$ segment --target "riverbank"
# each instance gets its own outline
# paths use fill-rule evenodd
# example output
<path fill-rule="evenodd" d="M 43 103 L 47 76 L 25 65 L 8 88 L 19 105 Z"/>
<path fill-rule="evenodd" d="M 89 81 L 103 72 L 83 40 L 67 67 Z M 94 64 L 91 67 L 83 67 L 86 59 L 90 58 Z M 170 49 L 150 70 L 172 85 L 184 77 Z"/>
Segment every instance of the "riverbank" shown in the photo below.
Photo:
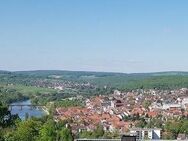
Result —
<path fill-rule="evenodd" d="M 49 111 L 49 109 L 45 106 L 41 108 L 43 109 L 42 110 L 48 115 L 50 114 Z"/>

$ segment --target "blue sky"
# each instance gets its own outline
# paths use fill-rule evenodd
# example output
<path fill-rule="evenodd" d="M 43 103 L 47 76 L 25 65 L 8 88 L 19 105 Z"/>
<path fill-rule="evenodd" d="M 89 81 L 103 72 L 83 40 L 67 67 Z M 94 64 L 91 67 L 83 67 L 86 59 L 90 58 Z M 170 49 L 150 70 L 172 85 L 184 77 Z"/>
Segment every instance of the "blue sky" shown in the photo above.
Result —
<path fill-rule="evenodd" d="M 41 69 L 60 70 L 74 70 L 97 71 L 124 72 L 130 73 L 135 72 L 178 71 L 188 71 L 188 0 L 177 0 L 50 0 L 5 0 L 0 1 L 0 70 L 37 70 Z"/>

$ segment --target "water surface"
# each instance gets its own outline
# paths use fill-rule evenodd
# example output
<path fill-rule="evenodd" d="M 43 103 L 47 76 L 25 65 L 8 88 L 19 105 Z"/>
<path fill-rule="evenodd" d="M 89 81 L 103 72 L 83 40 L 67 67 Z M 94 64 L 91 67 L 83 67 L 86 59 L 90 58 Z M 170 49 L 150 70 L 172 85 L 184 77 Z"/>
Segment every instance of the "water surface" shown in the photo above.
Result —
<path fill-rule="evenodd" d="M 17 106 L 19 107 L 16 106 L 14 107 L 12 107 L 11 112 L 11 114 L 18 114 L 18 115 L 23 121 L 25 118 L 27 112 L 30 118 L 31 117 L 42 117 L 42 116 L 47 114 L 40 108 L 36 108 L 32 107 L 32 108 L 28 106 L 23 106 L 21 110 L 21 107 Z M 30 100 L 27 100 L 25 101 L 12 103 L 11 105 L 32 105 Z"/>

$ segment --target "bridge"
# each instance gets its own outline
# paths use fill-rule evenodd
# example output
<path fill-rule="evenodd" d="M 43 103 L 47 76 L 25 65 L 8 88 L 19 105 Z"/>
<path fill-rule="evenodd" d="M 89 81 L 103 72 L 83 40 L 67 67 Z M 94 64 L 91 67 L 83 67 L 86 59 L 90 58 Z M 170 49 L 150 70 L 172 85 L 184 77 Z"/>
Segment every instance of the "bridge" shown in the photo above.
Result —
<path fill-rule="evenodd" d="M 33 104 L 35 105 L 25 104 L 12 104 L 8 105 L 8 106 L 11 111 L 13 107 L 20 107 L 20 111 L 21 109 L 22 111 L 23 107 L 30 107 L 31 111 L 33 108 L 39 108 L 46 109 L 46 106 L 45 105 L 41 105 Z"/>

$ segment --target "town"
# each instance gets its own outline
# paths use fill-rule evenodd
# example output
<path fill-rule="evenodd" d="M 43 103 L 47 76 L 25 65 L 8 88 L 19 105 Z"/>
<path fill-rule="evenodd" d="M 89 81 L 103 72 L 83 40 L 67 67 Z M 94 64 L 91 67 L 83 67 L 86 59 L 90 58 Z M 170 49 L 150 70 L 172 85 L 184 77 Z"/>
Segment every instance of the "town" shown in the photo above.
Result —
<path fill-rule="evenodd" d="M 140 89 L 134 90 L 127 92 L 123 92 L 115 90 L 113 94 L 106 96 L 97 96 L 85 99 L 85 107 L 71 107 L 63 108 L 65 107 L 56 108 L 55 116 L 54 117 L 56 121 L 70 121 L 66 123 L 71 127 L 73 134 L 77 134 L 81 132 L 91 132 L 95 130 L 97 126 L 101 126 L 105 132 L 109 132 L 111 133 L 116 132 L 120 135 L 128 134 L 137 135 L 139 139 L 163 139 L 166 133 L 162 128 L 169 121 L 183 118 L 188 119 L 188 88 L 182 88 L 182 89 L 172 90 L 158 90 L 152 89 L 146 90 Z M 147 133 L 146 136 L 142 135 L 142 132 L 147 131 L 151 131 L 156 132 L 156 135 Z M 176 138 L 187 139 L 185 133 L 183 134 L 178 134 Z M 76 99 L 81 97 L 75 97 Z"/>

